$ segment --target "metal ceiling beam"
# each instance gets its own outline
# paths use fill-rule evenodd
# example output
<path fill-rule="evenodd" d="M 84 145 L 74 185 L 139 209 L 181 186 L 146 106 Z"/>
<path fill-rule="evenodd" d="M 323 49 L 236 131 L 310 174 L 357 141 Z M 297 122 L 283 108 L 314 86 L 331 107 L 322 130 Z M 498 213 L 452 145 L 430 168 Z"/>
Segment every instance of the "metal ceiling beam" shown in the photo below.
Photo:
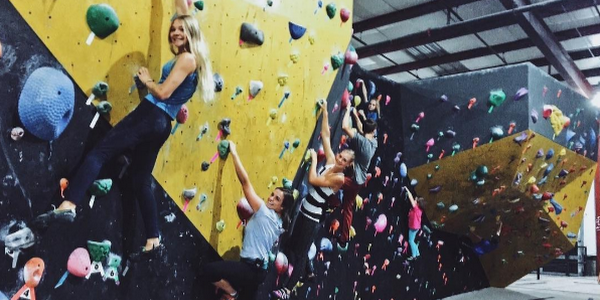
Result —
<path fill-rule="evenodd" d="M 599 57 L 600 55 L 600 47 L 596 47 L 592 48 L 588 48 L 590 49 L 576 51 L 568 52 L 569 55 L 574 61 L 584 59 L 595 57 Z M 531 63 L 537 66 L 545 66 L 550 65 L 550 62 L 544 57 L 542 58 L 535 59 L 528 61 Z"/>
<path fill-rule="evenodd" d="M 490 48 L 486 47 L 477 48 L 431 58 L 372 70 L 370 71 L 381 75 L 386 75 L 424 68 L 464 60 L 491 55 L 495 53 L 501 53 L 518 50 L 535 46 L 530 39 L 523 39 L 515 41 L 491 46 Z M 560 31 L 555 33 L 556 38 L 561 41 L 594 34 L 600 34 L 600 25 L 591 25 L 575 29 L 571 29 Z M 576 60 L 580 58 L 571 57 Z"/>
<path fill-rule="evenodd" d="M 548 0 L 543 2 L 525 6 L 480 17 L 442 27 L 427 30 L 402 37 L 362 47 L 357 49 L 359 57 L 364 58 L 383 53 L 391 52 L 442 40 L 454 38 L 474 33 L 498 28 L 516 24 L 517 20 L 515 16 L 517 13 L 544 9 L 548 11 L 542 15 L 555 15 L 563 12 L 562 7 L 569 10 L 587 7 L 594 5 L 593 0 L 579 0 L 574 4 L 564 0 Z"/>
<path fill-rule="evenodd" d="M 407 8 L 360 21 L 353 23 L 354 34 L 395 23 L 410 19 L 415 18 L 446 9 L 449 7 L 455 7 L 475 2 L 482 1 L 480 0 L 435 0 Z"/>
<path fill-rule="evenodd" d="M 517 18 L 519 25 L 551 64 L 559 73 L 571 87 L 579 91 L 588 98 L 592 96 L 593 92 L 593 88 L 568 54 L 554 35 L 542 18 L 537 16 L 534 12 L 526 11 L 518 14 Z M 517 8 L 531 5 L 528 0 L 500 0 L 507 10 L 511 10 Z"/>
<path fill-rule="evenodd" d="M 600 68 L 594 68 L 592 69 L 582 70 L 581 72 L 587 77 L 596 77 L 600 76 Z M 558 80 L 564 80 L 564 78 L 559 74 L 555 74 L 551 76 Z"/>

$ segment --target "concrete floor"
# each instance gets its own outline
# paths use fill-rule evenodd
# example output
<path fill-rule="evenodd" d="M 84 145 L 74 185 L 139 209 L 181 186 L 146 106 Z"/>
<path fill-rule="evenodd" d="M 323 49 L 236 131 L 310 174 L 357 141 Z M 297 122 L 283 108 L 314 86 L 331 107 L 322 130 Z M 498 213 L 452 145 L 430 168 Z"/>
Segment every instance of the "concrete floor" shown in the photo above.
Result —
<path fill-rule="evenodd" d="M 504 289 L 494 288 L 489 288 L 482 290 L 450 297 L 443 299 L 448 300 L 465 300 L 469 299 L 486 300 L 500 300 L 504 299 L 517 300 L 538 300 L 545 299 L 568 300 L 600 300 L 600 285 L 597 281 L 597 277 L 571 277 L 551 275 L 541 275 L 540 281 L 535 274 L 529 274 Z"/>

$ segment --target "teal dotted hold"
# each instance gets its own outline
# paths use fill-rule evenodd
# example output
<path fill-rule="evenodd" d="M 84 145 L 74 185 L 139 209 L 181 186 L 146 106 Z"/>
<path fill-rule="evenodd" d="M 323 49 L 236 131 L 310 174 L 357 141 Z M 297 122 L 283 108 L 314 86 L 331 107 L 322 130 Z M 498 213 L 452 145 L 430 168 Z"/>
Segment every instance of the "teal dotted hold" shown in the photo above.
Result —
<path fill-rule="evenodd" d="M 110 5 L 106 4 L 95 4 L 97 5 L 92 5 L 88 8 L 86 16 L 87 22 L 90 29 L 96 36 L 102 39 L 105 38 L 116 31 L 119 27 L 120 24 L 119 19 L 114 9 Z"/>

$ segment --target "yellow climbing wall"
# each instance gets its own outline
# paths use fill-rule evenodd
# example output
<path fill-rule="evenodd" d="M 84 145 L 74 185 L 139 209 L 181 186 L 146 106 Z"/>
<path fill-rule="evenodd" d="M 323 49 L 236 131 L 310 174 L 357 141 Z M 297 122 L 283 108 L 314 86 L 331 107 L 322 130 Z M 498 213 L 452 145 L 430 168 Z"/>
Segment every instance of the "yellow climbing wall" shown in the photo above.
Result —
<path fill-rule="evenodd" d="M 409 177 L 419 180 L 415 191 L 427 200 L 426 213 L 429 219 L 442 230 L 460 235 L 466 235 L 470 231 L 484 238 L 489 238 L 498 228 L 498 221 L 503 221 L 503 231 L 498 249 L 479 257 L 492 287 L 504 287 L 574 247 L 583 216 L 583 211 L 593 179 L 595 162 L 568 149 L 561 155 L 562 146 L 527 129 L 528 139 L 520 144 L 513 141 L 521 133 L 450 156 L 409 170 Z M 457 178 L 454 174 L 469 174 L 484 164 L 489 170 L 484 186 L 478 187 L 474 182 L 462 177 Z M 564 209 L 558 215 L 549 201 L 535 200 L 535 193 L 539 196 L 545 192 L 553 193 L 554 200 Z M 546 182 L 540 184 L 546 170 L 551 163 L 555 167 L 548 173 Z M 544 155 L 552 148 L 556 153 L 549 159 Z M 539 192 L 532 192 L 532 180 L 539 187 Z M 535 157 L 539 149 L 543 149 L 544 157 Z M 442 186 L 439 192 L 429 191 L 436 186 Z M 458 210 L 450 211 L 451 205 L 456 205 Z M 559 175 L 562 170 L 569 172 L 564 176 Z M 517 174 L 522 174 L 521 179 L 517 181 Z"/>
<path fill-rule="evenodd" d="M 201 169 L 201 162 L 211 160 L 216 151 L 217 125 L 223 117 L 232 118 L 230 138 L 238 144 L 238 151 L 258 194 L 265 199 L 270 193 L 269 183 L 274 175 L 279 179 L 276 185 L 281 185 L 282 178 L 292 179 L 303 155 L 303 151 L 315 124 L 313 113 L 315 101 L 327 96 L 336 73 L 330 68 L 323 72 L 332 54 L 344 53 L 350 39 L 352 19 L 342 24 L 339 15 L 340 9 L 345 7 L 352 11 L 352 0 L 336 0 L 337 12 L 333 19 L 329 19 L 324 6 L 317 10 L 317 1 L 290 1 L 274 0 L 272 6 L 267 6 L 267 1 L 208 0 L 203 11 L 193 10 L 209 44 L 214 72 L 221 73 L 226 85 L 213 102 L 205 103 L 196 93 L 189 104 L 190 117 L 164 145 L 154 170 L 154 176 L 179 206 L 183 207 L 182 191 L 187 188 L 198 187 L 198 192 L 185 213 L 221 255 L 230 250 L 229 255 L 235 256 L 241 243 L 242 228 L 236 228 L 238 221 L 235 204 L 243 196 L 231 162 L 217 159 L 205 173 Z M 82 90 L 89 95 L 94 84 L 100 81 L 108 82 L 110 88 L 107 98 L 114 105 L 109 121 L 114 125 L 137 106 L 140 100 L 137 91 L 129 92 L 133 82 L 132 77 L 141 65 L 148 67 L 154 79 L 159 79 L 161 66 L 173 57 L 169 50 L 167 36 L 174 7 L 171 1 L 158 0 L 144 1 L 49 1 L 35 2 L 10 0 Z M 105 2 L 113 7 L 119 17 L 121 25 L 117 31 L 103 40 L 96 38 L 89 47 L 85 42 L 90 32 L 85 17 L 88 6 Z M 242 22 L 252 23 L 265 33 L 265 43 L 261 46 L 239 46 L 239 35 Z M 306 35 L 289 43 L 288 21 L 307 27 Z M 247 100 L 250 80 L 261 80 L 265 88 L 252 100 Z M 277 118 L 267 126 L 269 111 L 276 109 L 286 90 L 292 93 L 277 112 Z M 292 153 L 288 151 L 279 159 L 285 141 L 292 143 L 297 138 L 301 140 L 300 147 Z M 210 131 L 200 140 L 196 140 L 201 128 L 207 122 Z M 215 223 L 224 219 L 227 228 L 220 233 L 215 230 Z M 287 76 L 287 85 L 278 85 L 279 76 Z M 206 194 L 206 201 L 196 210 L 201 194 Z M 244 91 L 232 100 L 237 85 Z M 295 64 L 290 58 L 290 54 L 297 54 L 299 58 Z M 90 107 L 90 119 L 94 116 Z"/>

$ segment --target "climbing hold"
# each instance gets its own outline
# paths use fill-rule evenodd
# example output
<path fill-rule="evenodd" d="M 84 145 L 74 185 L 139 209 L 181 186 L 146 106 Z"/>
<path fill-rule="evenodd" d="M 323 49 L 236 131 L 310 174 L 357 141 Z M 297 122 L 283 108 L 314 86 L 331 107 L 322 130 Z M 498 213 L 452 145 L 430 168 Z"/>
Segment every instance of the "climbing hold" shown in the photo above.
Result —
<path fill-rule="evenodd" d="M 340 16 L 342 23 L 344 23 L 348 21 L 350 17 L 351 12 L 350 11 L 350 10 L 346 8 L 342 8 L 340 11 Z"/>
<path fill-rule="evenodd" d="M 240 86 L 236 86 L 236 89 L 234 93 L 230 98 L 232 100 L 233 100 L 239 95 L 243 92 L 243 90 Z"/>
<path fill-rule="evenodd" d="M 106 195 L 111 190 L 112 186 L 112 179 L 108 178 L 109 179 L 99 179 L 94 181 L 92 185 L 89 189 L 90 194 L 92 195 L 90 199 L 89 204 L 90 208 L 93 208 L 94 202 L 96 197 Z"/>
<path fill-rule="evenodd" d="M 474 97 L 469 100 L 467 108 L 470 110 L 473 107 L 477 101 L 478 100 Z"/>
<path fill-rule="evenodd" d="M 282 184 L 284 188 L 289 189 L 291 190 L 292 188 L 292 181 L 284 177 L 282 180 Z"/>
<path fill-rule="evenodd" d="M 97 82 L 92 89 L 92 93 L 86 101 L 86 105 L 90 105 L 95 98 L 101 98 L 106 97 L 107 91 L 108 93 L 109 88 L 108 84 L 104 82 Z"/>
<path fill-rule="evenodd" d="M 221 140 L 219 144 L 217 146 L 218 153 L 220 158 L 222 159 L 226 159 L 229 153 L 229 141 L 227 140 Z"/>
<path fill-rule="evenodd" d="M 284 86 L 287 85 L 288 79 L 288 75 L 283 74 L 278 77 L 278 83 L 280 86 Z"/>
<path fill-rule="evenodd" d="M 226 137 L 227 136 L 230 134 L 231 134 L 230 123 L 231 123 L 231 119 L 227 118 L 223 118 L 219 123 L 219 130 L 222 131 L 222 135 Z"/>
<path fill-rule="evenodd" d="M 440 185 L 438 185 L 434 187 L 429 189 L 429 193 L 438 193 L 440 190 L 441 192 L 442 186 Z"/>
<path fill-rule="evenodd" d="M 293 40 L 297 40 L 304 36 L 304 35 L 306 32 L 306 27 L 293 23 L 294 22 L 289 22 L 289 32 L 291 37 L 289 41 L 291 42 Z"/>
<path fill-rule="evenodd" d="M 101 101 L 96 107 L 98 111 L 101 115 L 105 115 L 107 114 L 112 110 L 112 106 L 110 102 L 106 101 Z"/>
<path fill-rule="evenodd" d="M 237 208 L 237 213 L 240 220 L 240 221 L 237 226 L 238 229 L 241 224 L 242 224 L 246 225 L 248 220 L 251 218 L 254 213 L 254 211 L 245 197 L 243 197 L 238 201 Z"/>
<path fill-rule="evenodd" d="M 290 59 L 294 64 L 298 63 L 299 59 L 299 54 L 297 53 L 294 53 L 290 54 Z"/>
<path fill-rule="evenodd" d="M 512 140 L 520 146 L 522 142 L 526 141 L 528 137 L 527 133 L 524 131 L 518 136 L 517 136 Z M 509 133 L 510 135 L 510 132 Z"/>
<path fill-rule="evenodd" d="M 187 120 L 189 115 L 189 111 L 186 105 L 184 103 L 180 108 L 177 115 L 176 116 L 176 124 L 173 128 L 171 132 L 171 134 L 174 134 L 176 132 L 179 125 L 180 124 L 185 124 Z"/>
<path fill-rule="evenodd" d="M 546 154 L 545 160 L 546 158 L 546 160 L 551 159 L 554 155 L 554 151 L 551 147 L 551 150 L 550 148 Z"/>
<path fill-rule="evenodd" d="M 532 109 L 530 114 L 532 121 L 534 124 L 537 123 L 538 118 L 538 114 L 536 110 L 534 109 Z"/>
<path fill-rule="evenodd" d="M 424 118 L 425 115 L 424 112 L 420 112 L 417 117 L 415 121 L 415 123 L 417 123 L 423 118 Z"/>
<path fill-rule="evenodd" d="M 549 202 L 550 202 L 554 209 L 556 215 L 560 215 L 563 210 L 563 208 L 559 203 L 554 200 L 554 198 L 551 198 Z"/>
<path fill-rule="evenodd" d="M 528 94 L 528 89 L 524 87 L 522 87 L 516 92 L 513 98 L 514 101 L 518 101 L 519 100 Z"/>
<path fill-rule="evenodd" d="M 415 133 L 419 131 L 420 127 L 420 126 L 416 124 L 412 124 L 410 127 L 410 129 L 412 132 L 410 139 L 411 141 L 413 138 Z"/>
<path fill-rule="evenodd" d="M 458 209 L 458 205 L 454 204 L 452 205 L 448 208 L 449 210 L 449 212 L 453 213 L 457 211 Z"/>
<path fill-rule="evenodd" d="M 184 204 L 182 210 L 185 213 L 187 210 L 188 206 L 191 201 L 195 196 L 197 193 L 197 189 L 195 186 L 194 188 L 188 189 L 184 189 L 182 193 L 182 196 L 184 200 Z"/>
<path fill-rule="evenodd" d="M 226 224 L 224 220 L 221 220 L 216 223 L 215 227 L 218 232 L 223 232 L 226 226 Z"/>
<path fill-rule="evenodd" d="M 87 249 L 83 248 L 84 247 L 79 247 L 74 250 L 69 256 L 67 263 L 67 269 L 69 273 L 77 277 L 83 278 L 90 272 L 91 264 L 90 255 Z"/>
<path fill-rule="evenodd" d="M 298 139 L 295 139 L 292 145 L 292 150 L 291 148 L 290 153 L 293 153 L 295 149 L 299 146 L 301 141 L 299 140 L 301 139 L 296 138 Z"/>
<path fill-rule="evenodd" d="M 488 114 L 492 112 L 494 108 L 499 106 L 505 101 L 506 97 L 505 93 L 500 89 L 496 90 L 494 90 L 490 91 L 490 94 L 488 102 L 490 109 L 488 110 Z"/>
<path fill-rule="evenodd" d="M 87 23 L 92 33 L 102 39 L 107 37 L 118 29 L 120 23 L 117 15 L 114 9 L 110 5 L 102 3 L 104 4 L 100 4 L 92 5 L 88 8 L 86 15 Z M 88 45 L 92 43 L 90 42 Z"/>
<path fill-rule="evenodd" d="M 451 130 L 447 130 L 444 134 L 445 137 L 448 138 L 454 138 L 456 136 L 456 132 Z"/>
<path fill-rule="evenodd" d="M 357 63 L 358 59 L 358 56 L 355 50 L 351 45 L 348 50 L 346 52 L 344 58 L 344 62 L 349 65 L 353 65 Z M 350 86 L 352 86 L 351 83 Z M 351 87 L 350 90 L 352 89 Z"/>
<path fill-rule="evenodd" d="M 21 140 L 24 135 L 24 130 L 20 127 L 15 127 L 11 129 L 11 139 L 15 140 L 13 141 L 17 141 Z"/>
<path fill-rule="evenodd" d="M 331 56 L 331 65 L 334 70 L 336 70 L 343 64 L 345 57 L 340 53 L 332 55 Z"/>
<path fill-rule="evenodd" d="M 274 263 L 275 268 L 277 273 L 277 277 L 279 278 L 279 276 L 287 272 L 289 264 L 287 256 L 282 252 L 278 252 L 275 260 Z"/>
<path fill-rule="evenodd" d="M 201 11 L 204 9 L 204 1 L 195 1 L 194 4 L 195 8 Z"/>
<path fill-rule="evenodd" d="M 490 143 L 503 137 L 504 136 L 504 132 L 502 126 L 498 126 L 500 125 L 496 126 L 495 126 L 490 129 L 491 133 L 491 136 Z"/>
<path fill-rule="evenodd" d="M 429 152 L 430 148 L 430 147 L 434 146 L 435 142 L 433 138 L 431 138 L 426 142 L 425 147 L 426 145 L 426 152 Z"/>
<path fill-rule="evenodd" d="M 255 26 L 249 23 L 244 22 L 241 27 L 240 36 L 240 45 L 244 42 L 252 44 L 261 45 L 264 43 L 264 33 Z"/>
<path fill-rule="evenodd" d="M 310 33 L 308 39 L 310 44 L 313 45 L 314 45 L 315 41 L 316 41 L 316 37 L 314 33 Z"/>
<path fill-rule="evenodd" d="M 332 251 L 333 248 L 332 245 L 331 241 L 325 237 L 323 237 L 320 242 L 320 251 L 328 253 Z"/>
<path fill-rule="evenodd" d="M 439 101 L 442 102 L 447 102 L 449 100 L 447 95 L 444 94 L 440 96 Z"/>
<path fill-rule="evenodd" d="M 213 75 L 213 79 L 215 86 L 215 92 L 220 92 L 223 90 L 224 86 L 224 81 L 222 77 L 219 73 L 214 73 Z"/>
<path fill-rule="evenodd" d="M 385 214 L 380 214 L 377 219 L 377 220 L 374 225 L 375 231 L 375 236 L 379 233 L 383 232 L 387 226 L 387 218 Z"/>
<path fill-rule="evenodd" d="M 49 141 L 58 138 L 70 121 L 73 114 L 74 104 L 74 86 L 70 79 L 61 71 L 47 67 L 43 67 L 34 71 L 26 81 L 20 96 L 18 106 L 18 113 L 24 127 L 35 136 L 41 139 Z"/>
<path fill-rule="evenodd" d="M 251 80 L 250 82 L 250 86 L 248 100 L 250 100 L 257 96 L 260 91 L 262 90 L 263 86 L 263 82 L 261 81 L 257 81 Z"/>
<path fill-rule="evenodd" d="M 416 179 L 412 179 L 410 183 L 412 187 L 413 186 L 414 187 L 415 186 L 419 183 L 418 182 Z"/>
<path fill-rule="evenodd" d="M 209 169 L 210 165 L 211 164 L 205 161 L 203 161 L 201 167 L 202 171 L 207 171 Z"/>
<path fill-rule="evenodd" d="M 326 11 L 329 18 L 332 19 L 335 17 L 337 9 L 336 5 L 333 1 L 326 6 Z"/>

